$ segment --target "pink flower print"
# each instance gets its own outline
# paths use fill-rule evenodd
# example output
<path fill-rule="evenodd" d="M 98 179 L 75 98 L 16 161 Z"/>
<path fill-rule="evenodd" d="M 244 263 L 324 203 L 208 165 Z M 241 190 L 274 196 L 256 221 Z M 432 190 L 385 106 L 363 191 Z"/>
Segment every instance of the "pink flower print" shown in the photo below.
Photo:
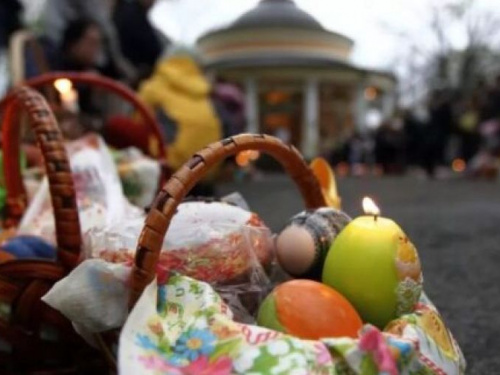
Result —
<path fill-rule="evenodd" d="M 319 365 L 326 365 L 331 363 L 332 359 L 330 353 L 324 344 L 319 342 L 315 344 L 316 354 L 316 360 Z"/>
<path fill-rule="evenodd" d="M 209 358 L 206 356 L 199 356 L 196 360 L 192 362 L 187 366 L 182 368 L 182 375 L 230 375 L 232 368 L 232 362 L 230 358 L 225 356 L 219 358 L 214 362 L 209 363 Z"/>
<path fill-rule="evenodd" d="M 170 365 L 163 359 L 157 355 L 151 355 L 147 356 L 138 356 L 139 361 L 143 364 L 146 369 L 159 371 L 171 375 L 183 375 L 184 373 L 179 369 Z"/>
<path fill-rule="evenodd" d="M 380 331 L 373 327 L 369 327 L 363 334 L 359 341 L 359 345 L 361 349 L 368 352 L 372 352 L 373 358 L 380 372 L 390 375 L 399 375 L 396 364 L 390 350 L 383 337 Z"/>

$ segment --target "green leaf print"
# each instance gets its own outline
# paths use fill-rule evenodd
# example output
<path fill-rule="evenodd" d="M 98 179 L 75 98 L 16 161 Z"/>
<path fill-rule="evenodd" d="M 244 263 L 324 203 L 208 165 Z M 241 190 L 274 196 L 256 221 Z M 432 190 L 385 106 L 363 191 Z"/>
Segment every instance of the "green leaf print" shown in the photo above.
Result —
<path fill-rule="evenodd" d="M 201 287 L 200 284 L 196 283 L 191 283 L 189 289 L 190 293 L 198 295 L 200 295 L 204 292 L 203 291 Z"/>
<path fill-rule="evenodd" d="M 340 361 L 342 362 L 338 362 L 335 366 L 335 370 L 334 374 L 337 375 L 356 375 L 356 374 L 349 366 L 345 361 Z"/>
<path fill-rule="evenodd" d="M 210 357 L 211 360 L 214 361 L 223 356 L 233 357 L 237 354 L 240 347 L 241 342 L 241 338 L 235 338 L 237 339 L 232 339 L 227 341 L 223 341 L 223 342 L 217 345 L 214 351 Z"/>
<path fill-rule="evenodd" d="M 367 355 L 363 355 L 363 357 L 361 361 L 361 374 L 366 375 L 377 375 L 378 373 L 378 369 L 371 356 Z"/>
<path fill-rule="evenodd" d="M 332 356 L 336 357 L 341 356 L 341 357 L 345 357 L 349 351 L 351 351 L 356 347 L 351 343 L 341 343 L 337 342 L 333 345 L 329 344 L 325 342 L 325 344 Z"/>
<path fill-rule="evenodd" d="M 277 366 L 279 361 L 277 356 L 269 354 L 266 349 L 261 349 L 260 354 L 255 360 L 252 369 L 248 372 L 253 372 L 261 374 L 267 374 L 271 368 Z"/>
<path fill-rule="evenodd" d="M 165 337 L 161 339 L 160 339 L 158 344 L 158 348 L 157 350 L 161 353 L 165 354 L 169 354 L 172 352 L 171 349 L 171 345 L 169 340 L 167 340 L 169 339 Z"/>

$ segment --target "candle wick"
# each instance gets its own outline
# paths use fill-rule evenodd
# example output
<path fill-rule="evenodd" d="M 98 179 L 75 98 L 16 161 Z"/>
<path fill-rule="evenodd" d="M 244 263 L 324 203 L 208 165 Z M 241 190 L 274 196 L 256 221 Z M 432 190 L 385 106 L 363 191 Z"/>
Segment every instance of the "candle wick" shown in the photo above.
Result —
<path fill-rule="evenodd" d="M 374 215 L 374 221 L 377 222 L 378 216 L 379 215 Z"/>

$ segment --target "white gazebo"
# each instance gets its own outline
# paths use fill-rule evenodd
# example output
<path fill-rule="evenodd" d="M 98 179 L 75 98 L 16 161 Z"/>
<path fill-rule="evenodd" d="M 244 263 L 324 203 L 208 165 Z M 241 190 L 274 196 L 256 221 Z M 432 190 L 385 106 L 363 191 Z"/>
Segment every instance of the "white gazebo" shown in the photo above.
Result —
<path fill-rule="evenodd" d="M 247 131 L 286 135 L 301 151 L 308 158 L 335 148 L 356 129 L 364 129 L 366 125 L 366 114 L 370 108 L 379 110 L 383 118 L 392 115 L 395 103 L 395 78 L 391 73 L 368 70 L 353 65 L 349 60 L 354 43 L 346 36 L 327 30 L 313 17 L 297 7 L 293 0 L 262 0 L 255 8 L 242 15 L 228 27 L 207 33 L 198 40 L 197 46 L 206 67 L 209 72 L 222 79 L 239 84 L 246 93 Z"/>

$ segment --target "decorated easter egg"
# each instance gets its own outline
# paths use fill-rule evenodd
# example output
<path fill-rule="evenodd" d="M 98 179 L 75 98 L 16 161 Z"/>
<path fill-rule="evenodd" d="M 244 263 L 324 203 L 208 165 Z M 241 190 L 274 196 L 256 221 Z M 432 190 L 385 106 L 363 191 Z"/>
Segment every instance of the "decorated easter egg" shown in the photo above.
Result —
<path fill-rule="evenodd" d="M 325 261 L 322 280 L 326 284 L 334 288 L 345 296 L 353 305 L 360 314 L 364 321 L 383 329 L 388 322 L 404 314 L 412 312 L 420 296 L 422 288 L 422 277 L 421 268 L 417 252 L 414 246 L 398 225 L 389 219 L 364 216 L 354 220 L 340 233 L 329 252 Z"/>
<path fill-rule="evenodd" d="M 334 240 L 339 233 L 350 221 L 350 217 L 343 212 L 332 208 L 324 208 L 305 211 L 293 217 L 279 235 L 276 241 L 276 251 L 278 260 L 282 268 L 292 276 L 318 279 L 321 277 L 321 273 L 326 255 Z"/>
<path fill-rule="evenodd" d="M 355 309 L 341 294 L 326 285 L 310 280 L 291 280 L 276 287 L 266 298 L 260 307 L 257 320 L 259 325 L 305 339 L 315 340 L 330 337 L 356 337 L 359 330 L 362 326 L 362 321 Z"/>

